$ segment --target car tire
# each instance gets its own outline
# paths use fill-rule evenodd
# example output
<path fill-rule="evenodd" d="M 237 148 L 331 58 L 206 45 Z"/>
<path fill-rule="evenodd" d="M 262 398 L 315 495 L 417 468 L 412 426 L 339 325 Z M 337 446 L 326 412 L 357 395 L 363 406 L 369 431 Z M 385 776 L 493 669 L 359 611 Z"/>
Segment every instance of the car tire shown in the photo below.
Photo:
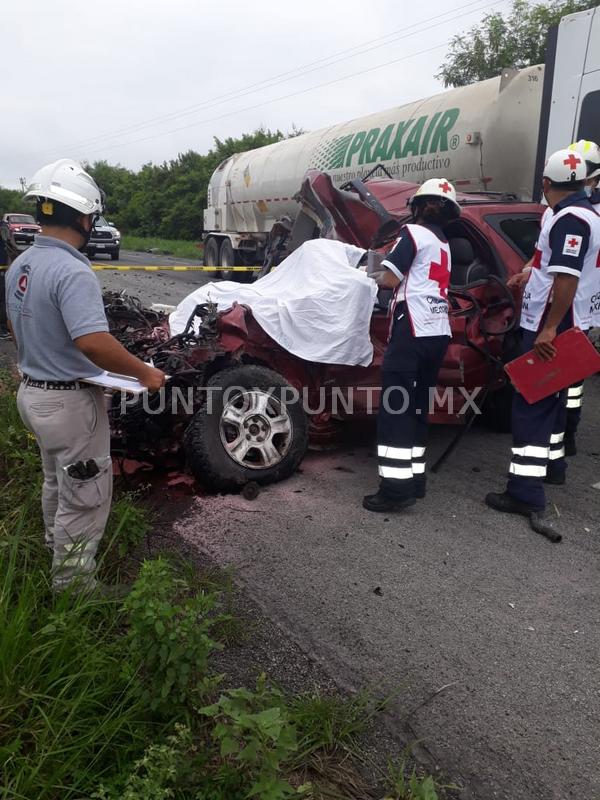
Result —
<path fill-rule="evenodd" d="M 117 249 L 111 252 L 111 260 L 115 261 L 119 259 L 120 253 L 120 249 Z"/>
<path fill-rule="evenodd" d="M 276 482 L 288 477 L 295 471 L 305 454 L 308 444 L 308 419 L 302 407 L 301 400 L 284 391 L 293 392 L 292 387 L 280 374 L 262 366 L 252 365 L 240 365 L 217 372 L 208 383 L 207 402 L 195 414 L 184 435 L 184 447 L 188 464 L 193 474 L 201 484 L 216 490 L 236 490 L 250 482 L 265 484 Z"/>
<path fill-rule="evenodd" d="M 220 266 L 219 253 L 219 241 L 213 237 L 209 237 L 204 243 L 203 254 L 203 266 L 215 268 L 215 275 L 220 277 L 220 270 L 216 268 Z"/>

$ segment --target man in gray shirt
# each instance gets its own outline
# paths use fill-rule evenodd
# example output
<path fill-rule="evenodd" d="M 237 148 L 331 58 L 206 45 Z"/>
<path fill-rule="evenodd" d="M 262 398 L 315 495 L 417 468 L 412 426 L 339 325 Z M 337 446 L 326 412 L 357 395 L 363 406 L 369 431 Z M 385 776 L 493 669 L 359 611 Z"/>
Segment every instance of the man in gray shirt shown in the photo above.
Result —
<path fill-rule="evenodd" d="M 102 389 L 79 381 L 107 370 L 134 376 L 151 391 L 164 386 L 165 374 L 134 357 L 109 333 L 100 287 L 87 258 L 79 252 L 88 242 L 95 216 L 102 211 L 102 194 L 92 178 L 74 161 L 63 159 L 43 167 L 33 177 L 25 196 L 36 201 L 38 221 L 43 229 L 32 246 L 14 261 L 6 276 L 6 301 L 10 328 L 17 346 L 19 367 L 23 378 L 16 400 L 24 423 L 35 436 L 41 453 L 44 480 L 42 498 L 46 543 L 53 550 L 52 583 L 56 591 L 75 583 L 77 591 L 97 589 L 95 555 L 109 515 L 112 493 L 109 423 Z"/>

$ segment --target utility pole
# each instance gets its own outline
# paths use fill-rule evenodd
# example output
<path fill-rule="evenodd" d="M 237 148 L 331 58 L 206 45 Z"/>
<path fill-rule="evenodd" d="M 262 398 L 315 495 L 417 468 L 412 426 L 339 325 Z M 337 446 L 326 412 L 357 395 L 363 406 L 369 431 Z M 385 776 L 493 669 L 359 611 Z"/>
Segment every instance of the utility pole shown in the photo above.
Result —
<path fill-rule="evenodd" d="M 25 192 L 26 188 L 26 178 L 22 177 L 20 177 L 19 180 L 21 185 L 21 189 L 23 193 Z"/>

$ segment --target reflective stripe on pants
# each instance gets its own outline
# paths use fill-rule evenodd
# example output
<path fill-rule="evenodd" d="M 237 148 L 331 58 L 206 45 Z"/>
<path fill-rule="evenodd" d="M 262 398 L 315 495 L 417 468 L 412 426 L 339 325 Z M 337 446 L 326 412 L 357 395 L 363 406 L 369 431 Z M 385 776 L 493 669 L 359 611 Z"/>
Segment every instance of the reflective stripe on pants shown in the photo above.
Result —
<path fill-rule="evenodd" d="M 395 320 L 384 359 L 382 375 L 382 389 L 378 420 L 378 470 L 380 478 L 380 490 L 392 498 L 401 499 L 424 494 L 426 481 L 425 468 L 425 451 L 430 389 L 436 385 L 437 377 L 450 338 L 446 336 L 424 337 L 414 337 L 406 314 Z"/>
<path fill-rule="evenodd" d="M 566 416 L 566 390 L 532 404 L 528 403 L 517 391 L 514 396 L 512 412 L 512 422 L 513 444 L 507 489 L 508 493 L 516 499 L 536 510 L 543 510 L 545 506 L 545 494 L 543 482 L 550 464 L 553 476 L 563 475 L 566 468 L 563 445 Z M 532 349 L 537 333 L 522 330 L 521 352 L 526 352 Z"/>

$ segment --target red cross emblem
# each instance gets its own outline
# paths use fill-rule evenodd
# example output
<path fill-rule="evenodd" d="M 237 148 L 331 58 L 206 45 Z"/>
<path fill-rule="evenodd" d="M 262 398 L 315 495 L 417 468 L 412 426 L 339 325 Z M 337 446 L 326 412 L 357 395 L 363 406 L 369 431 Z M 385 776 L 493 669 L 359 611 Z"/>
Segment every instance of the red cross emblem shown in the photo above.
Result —
<path fill-rule="evenodd" d="M 568 245 L 573 248 L 577 246 L 579 242 L 578 239 L 572 238 L 569 240 L 568 241 Z"/>
<path fill-rule="evenodd" d="M 439 184 L 439 188 L 444 192 L 444 194 L 451 192 L 452 187 L 447 181 Z"/>
<path fill-rule="evenodd" d="M 430 263 L 429 279 L 438 283 L 441 297 L 447 300 L 447 292 L 450 281 L 450 272 L 448 268 L 448 255 L 446 251 L 441 248 L 440 255 L 440 263 L 432 262 Z"/>
<path fill-rule="evenodd" d="M 18 282 L 18 287 L 21 292 L 25 293 L 25 292 L 27 288 L 28 280 L 28 275 L 24 274 L 19 277 Z"/>
<path fill-rule="evenodd" d="M 576 170 L 577 165 L 581 163 L 581 159 L 574 155 L 575 154 L 570 154 L 568 158 L 563 161 L 564 164 L 568 166 L 572 170 Z"/>

